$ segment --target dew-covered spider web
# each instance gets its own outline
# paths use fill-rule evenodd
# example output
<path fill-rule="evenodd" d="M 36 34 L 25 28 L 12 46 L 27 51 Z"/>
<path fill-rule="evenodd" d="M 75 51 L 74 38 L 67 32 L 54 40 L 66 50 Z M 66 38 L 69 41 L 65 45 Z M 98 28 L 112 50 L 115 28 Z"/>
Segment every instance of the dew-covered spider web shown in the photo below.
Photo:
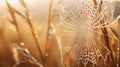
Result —
<path fill-rule="evenodd" d="M 52 22 L 53 22 L 56 33 L 57 40 L 59 40 L 58 44 L 62 46 L 58 46 L 62 49 L 59 50 L 61 51 L 62 61 L 65 60 L 66 58 L 66 57 L 71 56 L 76 63 L 82 62 L 84 65 L 85 67 L 90 61 L 93 64 L 97 64 L 97 61 L 98 63 L 100 56 L 104 61 L 104 53 L 102 53 L 102 51 L 103 47 L 106 51 L 110 53 L 110 51 L 104 44 L 106 43 L 102 42 L 100 41 L 102 41 L 101 39 L 99 40 L 100 37 L 106 35 L 104 36 L 113 37 L 110 35 L 111 36 L 102 33 L 101 28 L 107 28 L 111 25 L 115 23 L 110 21 L 110 19 L 108 23 L 108 18 L 107 20 L 106 18 L 104 23 L 100 23 L 100 22 L 105 16 L 108 12 L 110 6 L 112 2 L 110 1 L 105 3 L 105 5 L 103 9 L 102 7 L 100 12 L 97 8 L 99 8 L 100 2 L 99 0 L 97 1 L 97 5 L 94 4 L 93 0 L 62 0 L 57 3 L 57 8 L 56 12 L 53 12 L 53 18 Z M 66 55 L 65 57 L 65 59 L 62 58 L 64 55 Z M 56 16 L 57 14 L 57 18 Z M 66 54 L 67 53 L 67 56 Z"/>

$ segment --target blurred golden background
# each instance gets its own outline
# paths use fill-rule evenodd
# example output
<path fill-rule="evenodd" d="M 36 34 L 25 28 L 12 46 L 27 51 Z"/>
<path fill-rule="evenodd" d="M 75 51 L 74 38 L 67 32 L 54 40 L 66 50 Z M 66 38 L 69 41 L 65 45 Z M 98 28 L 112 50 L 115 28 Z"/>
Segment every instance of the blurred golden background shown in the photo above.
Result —
<path fill-rule="evenodd" d="M 52 0 L 25 0 L 25 3 L 19 2 L 19 0 L 6 0 L 0 0 L 0 67 L 39 67 L 41 66 L 37 63 L 43 64 L 43 66 L 48 67 L 63 67 L 63 65 L 61 63 L 60 53 L 58 45 L 55 44 L 58 44 L 56 39 L 55 39 L 54 35 L 49 34 L 54 32 L 50 30 L 49 30 L 48 32 L 49 25 L 49 17 L 51 2 Z M 119 16 L 120 16 L 120 2 L 119 0 L 115 0 L 114 3 L 115 7 L 113 7 L 113 15 L 114 19 Z M 120 18 L 119 20 L 116 24 L 112 25 L 112 29 L 117 33 L 118 40 L 120 41 Z M 11 7 L 15 9 L 22 14 L 21 15 L 16 12 L 15 16 L 15 21 L 13 17 L 11 17 L 12 13 L 10 13 L 10 9 L 8 7 L 7 2 L 10 4 Z M 113 38 L 113 42 L 112 40 L 109 42 L 113 43 L 110 45 L 116 61 L 116 43 Z M 42 58 L 46 58 L 47 60 L 42 61 L 39 50 L 40 47 L 41 51 L 41 52 L 43 56 Z M 27 18 L 23 19 L 23 16 L 22 17 L 23 14 Z M 17 25 L 15 25 L 14 21 L 18 22 L 17 23 Z M 19 46 L 21 47 L 19 53 Z M 115 67 L 113 63 L 113 66 L 109 66 L 111 67 Z M 27 7 L 23 5 L 26 4 L 27 6 Z M 11 9 L 14 12 L 15 12 L 15 10 Z M 29 21 L 30 23 L 31 21 L 31 27 L 30 25 Z M 28 14 L 26 13 L 29 10 Z M 45 66 L 43 63 L 45 63 L 46 62 Z M 97 67 L 95 66 L 91 66 L 92 67 Z M 53 2 L 56 1 L 54 0 L 53 0 Z M 27 15 L 29 16 L 28 18 L 27 16 Z M 49 31 L 51 32 L 49 33 L 48 33 Z M 46 50 L 45 48 L 47 48 L 47 50 Z M 87 67 L 91 67 L 89 66 L 87 66 Z M 53 6 L 55 7 L 54 4 Z M 119 60 L 120 62 L 120 57 Z M 103 66 L 106 67 L 108 66 Z M 22 3 L 22 5 L 20 4 Z M 13 16 L 14 14 L 13 12 Z M 30 12 L 30 16 L 29 14 Z M 47 43 L 47 47 L 46 46 Z M 47 51 L 47 53 L 45 52 Z M 47 59 L 46 57 L 47 55 Z M 69 61 L 71 61 L 70 59 Z M 36 39 L 38 40 L 35 40 Z M 37 44 L 39 45 L 36 45 Z M 35 59 L 37 60 L 34 60 Z"/>

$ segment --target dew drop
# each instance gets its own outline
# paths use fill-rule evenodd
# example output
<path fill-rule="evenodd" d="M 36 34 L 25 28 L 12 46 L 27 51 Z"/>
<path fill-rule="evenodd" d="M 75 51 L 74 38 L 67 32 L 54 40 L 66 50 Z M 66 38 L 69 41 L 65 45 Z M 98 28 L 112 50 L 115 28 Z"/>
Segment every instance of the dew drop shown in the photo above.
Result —
<path fill-rule="evenodd" d="M 21 42 L 20 45 L 23 46 L 26 44 L 23 42 Z"/>
<path fill-rule="evenodd" d="M 46 56 L 48 56 L 47 52 L 45 55 Z"/>

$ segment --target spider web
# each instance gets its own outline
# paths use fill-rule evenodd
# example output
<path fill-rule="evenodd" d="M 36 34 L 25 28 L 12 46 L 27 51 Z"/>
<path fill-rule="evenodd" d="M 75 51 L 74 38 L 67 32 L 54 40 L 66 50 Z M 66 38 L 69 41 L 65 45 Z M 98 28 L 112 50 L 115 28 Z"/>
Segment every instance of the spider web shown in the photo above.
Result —
<path fill-rule="evenodd" d="M 61 43 L 62 41 L 61 45 L 62 43 L 62 48 L 60 49 L 63 49 L 63 46 L 67 44 L 65 42 L 66 40 L 64 39 L 70 40 L 70 37 L 74 42 L 74 44 L 68 52 L 69 52 L 69 55 L 67 56 L 72 55 L 74 60 L 75 60 L 76 63 L 79 63 L 81 61 L 84 65 L 85 66 L 90 62 L 94 64 L 96 64 L 98 60 L 98 58 L 102 57 L 103 59 L 102 51 L 101 53 L 101 48 L 103 44 L 104 43 L 101 43 L 99 41 L 94 35 L 95 32 L 99 33 L 101 35 L 105 35 L 100 32 L 97 32 L 96 29 L 100 29 L 104 26 L 103 25 L 106 27 L 109 26 L 109 22 L 108 24 L 107 22 L 102 24 L 98 22 L 103 18 L 103 16 L 106 12 L 107 8 L 108 10 L 109 4 L 110 3 L 106 3 L 107 5 L 104 9 L 99 15 L 97 12 L 97 11 L 94 6 L 92 0 L 62 0 L 58 5 L 59 22 L 57 27 L 56 28 L 57 35 L 61 36 L 60 37 Z M 99 46 L 98 43 L 100 43 L 100 44 Z M 107 48 L 106 49 L 109 51 Z M 99 5 L 99 2 L 98 3 Z"/>

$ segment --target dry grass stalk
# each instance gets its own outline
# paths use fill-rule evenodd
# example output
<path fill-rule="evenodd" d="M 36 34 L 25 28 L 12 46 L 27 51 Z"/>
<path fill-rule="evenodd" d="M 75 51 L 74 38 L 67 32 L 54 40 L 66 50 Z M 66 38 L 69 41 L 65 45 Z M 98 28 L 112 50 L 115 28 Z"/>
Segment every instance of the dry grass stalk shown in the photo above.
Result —
<path fill-rule="evenodd" d="M 41 61 L 43 65 L 44 63 L 44 61 L 43 63 L 44 59 L 41 49 L 39 45 L 39 43 L 36 37 L 36 33 L 34 28 L 32 24 L 31 17 L 29 10 L 25 2 L 23 1 L 25 0 L 19 0 L 22 5 L 24 6 L 25 10 L 26 18 L 23 18 L 26 20 L 30 27 L 32 35 L 35 41 L 37 47 L 42 61 Z"/>
<path fill-rule="evenodd" d="M 48 46 L 49 34 L 49 28 L 52 16 L 52 12 L 53 0 L 50 0 L 49 9 L 48 17 L 47 30 L 47 35 L 45 36 L 47 36 L 45 44 L 45 62 L 44 60 L 45 64 L 45 67 L 47 67 L 47 61 L 46 63 L 47 59 L 47 53 L 48 55 L 47 51 L 48 52 L 47 48 L 48 50 Z"/>
<path fill-rule="evenodd" d="M 47 64 L 48 49 L 49 45 L 48 46 L 49 36 L 49 26 L 51 25 L 54 31 L 56 32 L 54 27 L 51 22 L 52 16 L 52 12 L 53 6 L 52 8 L 53 4 L 53 0 L 50 0 L 49 9 L 48 18 L 47 29 L 47 33 L 46 37 L 47 35 L 45 46 L 45 54 L 42 54 L 42 53 L 41 49 L 39 45 L 40 45 L 36 36 L 36 32 L 33 26 L 31 18 L 30 12 L 28 8 L 26 2 L 25 4 L 24 0 L 19 0 L 19 1 L 21 4 L 25 9 L 25 16 L 23 15 L 9 4 L 7 0 L 5 0 L 6 3 L 10 14 L 12 19 L 12 20 L 9 21 L 15 26 L 18 33 L 20 43 L 21 41 L 20 35 L 18 27 L 18 22 L 17 22 L 15 14 L 17 14 L 23 18 L 28 24 L 30 28 L 32 35 L 34 39 L 40 55 L 41 63 L 44 65 L 39 64 L 39 63 L 29 52 L 24 49 L 17 47 L 19 48 L 17 48 L 19 52 L 28 58 L 30 59 L 28 60 L 35 64 L 39 65 L 41 67 L 46 66 L 44 67 L 48 67 Z M 116 62 L 113 56 L 112 50 L 110 46 L 111 45 L 109 37 L 110 30 L 109 32 L 107 26 L 108 26 L 112 24 L 106 22 L 105 19 L 105 13 L 108 8 L 109 10 L 110 5 L 109 7 L 110 3 L 107 8 L 106 8 L 102 11 L 103 0 L 100 0 L 99 4 L 98 2 L 97 4 L 97 0 L 92 0 L 94 4 L 93 5 L 97 12 L 97 16 L 101 16 L 99 17 L 93 17 L 96 19 L 97 23 L 94 23 L 94 25 L 98 24 L 100 21 L 100 25 L 98 27 L 101 29 L 103 37 L 104 37 L 105 45 L 109 50 L 106 54 L 105 59 L 106 60 L 104 65 L 106 66 L 106 67 L 111 65 L 111 62 L 113 62 L 113 65 L 116 66 Z M 67 64 L 64 63 L 64 60 L 62 54 L 62 46 L 61 41 L 59 35 L 55 34 L 56 38 L 58 42 L 59 48 L 61 48 L 61 60 L 65 67 L 68 67 Z M 111 31 L 114 36 L 112 37 L 115 37 L 116 41 L 118 38 L 116 37 L 118 37 L 117 33 L 111 28 Z M 117 63 L 119 63 L 119 54 L 118 57 Z M 70 51 L 69 50 L 67 55 L 69 55 Z M 63 0 L 60 0 L 59 3 L 62 1 Z M 120 50 L 116 51 L 119 52 L 119 51 Z M 67 57 L 66 55 L 65 59 Z M 15 66 L 17 65 L 16 63 Z M 0 35 L 1 37 L 1 33 Z M 20 46 L 19 44 L 18 46 Z M 79 63 L 78 66 L 79 67 Z"/>
<path fill-rule="evenodd" d="M 106 44 L 107 48 L 110 50 L 110 53 L 107 54 L 106 55 L 108 58 L 105 59 L 109 61 L 111 59 L 113 60 L 113 64 L 114 64 L 114 66 L 116 66 L 115 59 L 114 60 L 113 53 L 112 53 L 112 49 L 110 48 L 110 43 L 109 42 L 111 42 L 109 41 L 109 36 L 108 36 L 109 34 L 108 34 L 109 32 L 108 32 L 106 27 L 104 27 L 100 29 L 102 30 Z M 100 0 L 100 3 L 98 5 L 97 11 L 98 11 L 98 16 L 100 13 L 102 8 L 102 3 L 103 3 L 103 0 Z M 100 23 L 103 24 L 105 23 L 104 16 L 103 19 L 100 20 Z M 97 6 L 96 2 L 97 3 L 96 0 L 93 1 L 95 6 L 96 5 Z M 109 4 L 108 4 L 109 5 Z M 109 6 L 110 7 L 110 6 Z M 104 26 L 104 25 L 103 25 Z M 109 57 L 110 57 L 110 58 Z M 109 64 L 108 65 L 109 65 Z"/>
<path fill-rule="evenodd" d="M 8 8 L 9 14 L 10 14 L 12 19 L 10 19 L 10 21 L 16 28 L 16 30 L 18 34 L 19 40 L 18 38 L 20 44 L 20 39 L 21 41 L 20 36 L 20 35 L 18 27 L 18 25 L 15 15 L 15 13 L 21 14 L 16 10 L 9 4 L 7 0 L 5 0 L 6 3 Z M 20 46 L 20 45 L 21 44 L 17 45 Z"/>
<path fill-rule="evenodd" d="M 115 62 L 112 51 L 110 47 L 110 42 L 109 44 L 110 40 L 109 42 L 109 36 L 105 36 L 108 35 L 109 35 L 106 27 L 102 28 L 101 29 L 104 35 L 104 37 L 106 44 L 107 48 L 111 51 L 110 55 L 109 55 L 105 55 L 108 56 L 108 57 L 107 59 L 111 59 L 113 60 L 114 65 L 116 65 Z M 105 23 L 104 18 L 99 22 L 102 24 L 104 24 Z M 101 12 L 102 0 L 101 1 L 99 8 L 100 13 Z M 109 56 L 112 57 L 110 58 L 109 57 Z M 99 12 L 98 11 L 98 13 L 99 13 Z"/>
<path fill-rule="evenodd" d="M 6 3 L 10 14 L 12 19 L 10 22 L 15 25 L 13 26 L 16 26 L 16 29 L 18 33 L 19 39 L 19 41 L 21 41 L 19 32 L 18 25 L 15 15 L 16 14 L 20 15 L 22 17 L 26 20 L 29 25 L 31 29 L 31 32 L 35 41 L 37 47 L 40 55 L 41 56 L 41 60 L 43 61 L 43 56 L 38 42 L 36 37 L 35 30 L 33 27 L 31 19 L 31 16 L 29 15 L 29 11 L 24 1 L 25 0 L 20 0 L 21 4 L 25 7 L 26 11 L 25 9 L 26 17 L 20 13 L 20 12 L 15 9 L 9 4 L 7 0 L 5 0 Z M 20 42 L 18 43 L 20 44 Z M 19 46 L 20 46 L 21 45 L 19 45 Z M 42 62 L 42 63 L 43 63 L 44 62 Z"/>

